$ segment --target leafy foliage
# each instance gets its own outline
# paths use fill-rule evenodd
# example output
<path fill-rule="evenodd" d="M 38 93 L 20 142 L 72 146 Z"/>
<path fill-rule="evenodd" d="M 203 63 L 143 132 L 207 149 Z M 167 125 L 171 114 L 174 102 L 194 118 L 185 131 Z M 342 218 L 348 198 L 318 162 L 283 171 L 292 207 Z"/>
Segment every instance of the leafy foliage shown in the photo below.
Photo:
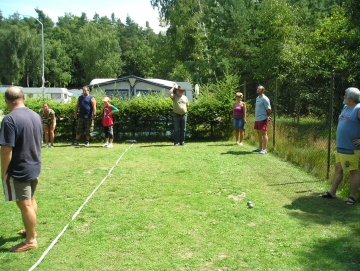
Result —
<path fill-rule="evenodd" d="M 124 23 L 113 14 L 110 19 L 95 14 L 90 21 L 84 12 L 80 17 L 70 13 L 60 17 L 55 25 L 41 10 L 37 9 L 38 19 L 44 24 L 45 46 L 45 76 L 50 86 L 65 86 L 79 88 L 97 77 L 112 78 L 131 75 L 189 82 L 193 84 L 200 83 L 205 90 L 207 85 L 215 85 L 230 75 L 236 78 L 235 89 L 247 82 L 254 85 L 261 81 L 269 82 L 278 79 L 278 100 L 287 115 L 314 114 L 321 116 L 325 113 L 316 106 L 320 102 L 324 102 L 323 93 L 329 93 L 329 84 L 324 84 L 325 80 L 329 81 L 334 70 L 338 88 L 359 85 L 360 29 L 358 22 L 358 1 L 352 0 L 341 1 L 333 0 L 264 0 L 260 1 L 240 0 L 150 0 L 153 7 L 158 8 L 162 23 L 168 27 L 167 32 L 155 34 L 149 26 L 141 27 L 128 16 Z M 41 86 L 41 27 L 34 18 L 24 18 L 16 13 L 6 19 L 0 15 L 0 83 L 8 85 L 13 84 L 25 86 Z M 273 85 L 269 84 L 265 87 L 274 89 Z M 217 92 L 222 87 L 215 87 Z"/>

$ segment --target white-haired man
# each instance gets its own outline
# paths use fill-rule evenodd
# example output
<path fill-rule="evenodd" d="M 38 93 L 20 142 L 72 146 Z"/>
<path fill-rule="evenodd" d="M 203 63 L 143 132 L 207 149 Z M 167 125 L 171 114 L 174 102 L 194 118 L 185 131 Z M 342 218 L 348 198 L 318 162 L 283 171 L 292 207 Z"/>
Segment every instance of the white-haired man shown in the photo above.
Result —
<path fill-rule="evenodd" d="M 333 177 L 331 189 L 327 192 L 319 196 L 323 198 L 335 198 L 337 189 L 343 178 L 343 174 L 344 170 L 349 171 L 350 177 L 350 194 L 348 198 L 345 202 L 348 205 L 354 205 L 357 191 L 359 186 L 359 175 L 358 168 L 360 157 L 360 90 L 352 87 L 345 90 L 344 101 L 344 106 L 339 117 L 339 120 L 337 128 L 336 140 L 335 169 L 334 177 Z"/>

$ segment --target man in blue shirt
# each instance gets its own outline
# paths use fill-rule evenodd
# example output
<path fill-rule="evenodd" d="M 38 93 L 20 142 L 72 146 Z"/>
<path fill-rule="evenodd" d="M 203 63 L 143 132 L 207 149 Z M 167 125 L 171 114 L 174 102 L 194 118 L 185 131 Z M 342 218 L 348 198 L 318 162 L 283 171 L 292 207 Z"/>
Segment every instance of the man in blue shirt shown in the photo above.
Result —
<path fill-rule="evenodd" d="M 258 97 L 256 98 L 255 111 L 255 122 L 254 129 L 258 131 L 257 132 L 259 140 L 259 148 L 258 148 L 252 151 L 254 152 L 262 154 L 266 154 L 267 152 L 268 137 L 267 132 L 268 124 L 270 120 L 271 108 L 270 101 L 268 97 L 264 94 L 265 90 L 265 89 L 262 85 L 258 86 L 257 91 Z"/>
<path fill-rule="evenodd" d="M 3 118 L 0 134 L 1 154 L 1 174 L 3 187 L 6 201 L 16 201 L 17 205 L 20 209 L 25 229 L 18 232 L 26 238 L 26 240 L 10 248 L 10 252 L 21 252 L 37 248 L 36 232 L 37 204 L 34 196 L 38 183 L 38 179 L 41 169 L 41 151 L 43 130 L 42 121 L 39 115 L 25 106 L 25 97 L 23 91 L 18 87 L 11 87 L 5 91 L 5 101 L 7 106 L 11 112 Z"/>
<path fill-rule="evenodd" d="M 90 94 L 90 90 L 87 86 L 83 86 L 83 95 L 79 97 L 75 108 L 74 117 L 76 120 L 78 117 L 78 123 L 76 133 L 76 139 L 73 144 L 75 146 L 79 146 L 78 142 L 81 136 L 85 133 L 86 138 L 85 145 L 87 147 L 89 146 L 89 142 L 92 132 L 94 128 L 94 120 L 96 117 L 96 101 L 94 97 Z M 78 115 L 78 111 L 80 108 L 79 117 Z"/>
<path fill-rule="evenodd" d="M 359 177 L 358 168 L 360 157 L 360 90 L 352 87 L 345 90 L 344 101 L 345 106 L 343 108 L 339 117 L 339 120 L 337 128 L 336 143 L 337 146 L 335 156 L 335 171 L 331 189 L 327 192 L 319 196 L 323 198 L 335 198 L 337 189 L 343 178 L 343 170 L 349 171 L 350 175 L 350 195 L 345 203 L 349 205 L 354 205 L 357 191 L 359 186 Z"/>

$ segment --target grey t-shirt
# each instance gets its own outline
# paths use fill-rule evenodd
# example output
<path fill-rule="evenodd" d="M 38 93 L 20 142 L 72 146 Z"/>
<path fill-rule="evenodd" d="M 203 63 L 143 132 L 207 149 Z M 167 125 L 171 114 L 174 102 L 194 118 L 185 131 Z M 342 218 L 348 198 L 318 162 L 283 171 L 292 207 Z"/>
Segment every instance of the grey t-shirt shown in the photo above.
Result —
<path fill-rule="evenodd" d="M 267 96 L 263 94 L 262 98 L 258 96 L 256 99 L 255 112 L 255 121 L 260 121 L 264 120 L 268 118 L 267 110 L 270 109 L 271 109 L 270 101 L 268 97 Z"/>

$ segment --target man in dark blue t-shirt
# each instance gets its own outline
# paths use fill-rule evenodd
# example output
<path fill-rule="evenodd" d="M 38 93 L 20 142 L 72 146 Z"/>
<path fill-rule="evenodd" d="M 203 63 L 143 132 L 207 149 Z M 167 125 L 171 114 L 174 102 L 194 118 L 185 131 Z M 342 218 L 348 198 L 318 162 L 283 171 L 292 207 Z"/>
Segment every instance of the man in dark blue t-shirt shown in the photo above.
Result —
<path fill-rule="evenodd" d="M 76 133 L 76 139 L 73 143 L 74 146 L 78 146 L 80 144 L 78 142 L 81 136 L 85 133 L 86 138 L 85 145 L 87 147 L 89 146 L 89 142 L 92 132 L 94 128 L 94 120 L 96 117 L 96 101 L 94 97 L 90 94 L 90 90 L 87 86 L 83 86 L 83 95 L 79 97 L 75 108 L 74 117 L 76 120 L 78 117 L 78 123 Z M 78 115 L 78 111 L 80 108 L 79 117 Z"/>
<path fill-rule="evenodd" d="M 41 149 L 43 132 L 41 119 L 39 115 L 26 107 L 25 106 L 25 99 L 23 91 L 18 87 L 10 87 L 5 93 L 5 99 L 7 106 L 11 112 L 5 116 L 2 122 L 2 128 L 0 132 L 1 158 L 1 174 L 5 197 L 5 201 L 15 201 L 21 211 L 25 229 L 18 232 L 26 237 L 25 241 L 10 248 L 10 252 L 20 252 L 33 249 L 38 247 L 36 239 L 36 226 L 37 204 L 34 195 L 36 189 L 41 168 Z"/>

